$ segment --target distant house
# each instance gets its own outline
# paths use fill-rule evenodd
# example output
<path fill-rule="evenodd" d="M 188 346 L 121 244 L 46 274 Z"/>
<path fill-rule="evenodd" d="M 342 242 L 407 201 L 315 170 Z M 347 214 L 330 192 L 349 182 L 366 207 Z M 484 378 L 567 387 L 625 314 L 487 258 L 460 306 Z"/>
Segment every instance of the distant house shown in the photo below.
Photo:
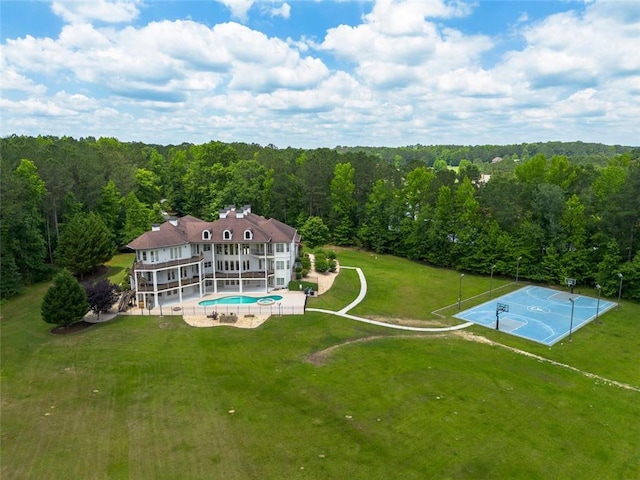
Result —
<path fill-rule="evenodd" d="M 492 164 L 495 164 L 500 162 L 504 159 L 502 157 L 496 156 L 498 157 L 494 157 L 491 161 Z"/>
<path fill-rule="evenodd" d="M 490 174 L 481 174 L 480 178 L 477 183 L 477 184 L 481 185 L 485 184 L 490 180 L 491 176 Z"/>
<path fill-rule="evenodd" d="M 201 297 L 207 293 L 234 292 L 264 292 L 287 287 L 292 278 L 295 260 L 299 251 L 300 237 L 296 229 L 274 219 L 267 219 L 252 213 L 248 205 L 240 209 L 230 206 L 219 212 L 219 219 L 209 223 L 191 216 L 172 218 L 160 225 L 154 225 L 151 230 L 132 241 L 128 246 L 135 251 L 136 257 L 131 275 L 137 303 L 144 306 L 181 302 L 184 298 Z"/>

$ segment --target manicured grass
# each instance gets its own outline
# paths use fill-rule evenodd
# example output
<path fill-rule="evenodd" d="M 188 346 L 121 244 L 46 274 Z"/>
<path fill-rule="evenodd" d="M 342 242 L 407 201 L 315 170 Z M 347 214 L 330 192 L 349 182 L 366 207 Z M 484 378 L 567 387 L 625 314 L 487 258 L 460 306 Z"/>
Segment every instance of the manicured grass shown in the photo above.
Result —
<path fill-rule="evenodd" d="M 356 266 L 361 268 L 367 279 L 368 293 L 365 300 L 349 313 L 356 315 L 425 320 L 438 319 L 441 323 L 450 324 L 462 323 L 456 319 L 443 319 L 431 313 L 435 310 L 451 305 L 450 316 L 457 311 L 456 307 L 460 286 L 460 272 L 434 268 L 402 258 L 346 249 L 337 249 L 340 264 L 346 266 Z M 344 268 L 336 281 L 337 288 L 330 297 L 321 296 L 317 299 L 309 299 L 309 306 L 330 309 L 339 309 L 356 298 L 360 288 L 356 271 Z M 475 300 L 478 304 L 487 300 L 490 287 L 490 278 L 466 274 L 463 280 L 463 309 L 473 304 L 472 297 L 481 296 Z M 494 292 L 502 291 L 513 280 L 496 277 L 492 280 Z"/>
<path fill-rule="evenodd" d="M 126 278 L 127 270 L 131 268 L 136 255 L 132 253 L 121 253 L 114 256 L 108 264 L 108 271 L 106 275 L 110 282 L 118 285 Z"/>
<path fill-rule="evenodd" d="M 2 458 L 0 475 L 3 479 L 132 478 L 247 479 L 330 478 L 379 479 L 470 478 L 638 478 L 640 469 L 637 452 L 640 448 L 640 393 L 608 385 L 574 372 L 493 346 L 467 341 L 455 336 L 408 335 L 320 313 L 273 318 L 257 330 L 190 328 L 177 317 L 121 317 L 77 334 L 53 337 L 37 311 L 46 286 L 36 286 L 3 307 L 2 334 Z M 547 348 L 474 326 L 476 333 L 580 368 L 638 385 L 638 366 L 623 365 L 634 354 L 619 352 L 637 347 L 637 339 L 628 338 L 640 317 L 640 306 L 626 303 L 620 310 L 603 316 L 602 325 L 580 329 L 570 346 Z M 437 285 L 440 274 L 456 280 L 458 273 L 431 269 L 390 257 L 378 260 L 379 268 L 361 252 L 340 252 L 341 264 L 363 266 L 372 291 L 382 290 L 377 274 L 399 268 L 406 279 L 424 275 Z M 344 269 L 330 292 L 318 299 L 339 309 L 355 297 L 359 289 L 356 272 Z M 365 342 L 345 344 L 332 351 L 320 365 L 307 362 L 308 354 L 369 336 L 379 337 Z M 392 312 L 405 312 L 408 319 L 423 311 L 392 294 Z M 423 308 L 432 310 L 456 298 L 456 290 L 447 298 L 425 300 Z M 486 279 L 470 277 L 467 288 L 481 292 Z M 372 311 L 379 300 L 367 298 L 362 312 Z"/>

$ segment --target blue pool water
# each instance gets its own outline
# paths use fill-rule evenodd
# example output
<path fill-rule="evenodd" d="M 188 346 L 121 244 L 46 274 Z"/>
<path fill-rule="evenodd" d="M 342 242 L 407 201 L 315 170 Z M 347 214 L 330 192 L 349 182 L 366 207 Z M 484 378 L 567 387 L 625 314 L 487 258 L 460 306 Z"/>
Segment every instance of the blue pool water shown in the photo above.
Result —
<path fill-rule="evenodd" d="M 281 300 L 282 300 L 282 296 L 276 295 L 270 295 L 268 296 L 259 297 L 239 296 L 232 296 L 224 297 L 212 300 L 207 300 L 199 302 L 200 306 L 224 305 L 237 304 L 254 304 L 256 303 L 264 305 L 269 305 Z"/>

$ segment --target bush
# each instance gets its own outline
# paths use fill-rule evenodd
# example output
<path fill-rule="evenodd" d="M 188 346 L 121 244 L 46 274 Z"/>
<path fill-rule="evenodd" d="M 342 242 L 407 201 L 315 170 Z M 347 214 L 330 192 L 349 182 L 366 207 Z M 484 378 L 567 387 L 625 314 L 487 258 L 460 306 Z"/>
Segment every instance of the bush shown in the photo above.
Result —
<path fill-rule="evenodd" d="M 326 273 L 329 269 L 329 264 L 326 257 L 322 255 L 317 255 L 315 258 L 315 268 L 316 272 L 321 273 Z"/>

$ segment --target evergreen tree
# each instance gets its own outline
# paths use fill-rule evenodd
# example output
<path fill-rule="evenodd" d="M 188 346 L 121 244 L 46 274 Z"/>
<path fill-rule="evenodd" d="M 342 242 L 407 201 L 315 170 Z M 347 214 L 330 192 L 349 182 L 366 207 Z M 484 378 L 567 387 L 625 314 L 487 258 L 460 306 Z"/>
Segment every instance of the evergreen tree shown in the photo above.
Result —
<path fill-rule="evenodd" d="M 354 216 L 356 208 L 356 201 L 354 197 L 355 187 L 354 180 L 355 170 L 350 163 L 340 163 L 335 166 L 334 176 L 331 182 L 331 199 L 334 223 L 333 237 L 338 245 L 352 245 L 354 238 L 354 229 L 355 227 Z"/>
<path fill-rule="evenodd" d="M 45 322 L 58 325 L 67 326 L 82 319 L 89 310 L 89 306 L 85 292 L 83 288 L 68 270 L 64 269 L 55 276 L 52 285 L 46 292 L 41 305 L 41 312 L 42 318 Z"/>
<path fill-rule="evenodd" d="M 0 227 L 0 299 L 4 299 L 12 297 L 20 293 L 22 287 L 20 275 L 19 271 L 17 267 L 13 253 L 8 247 L 7 237 L 5 224 L 1 222 Z"/>
<path fill-rule="evenodd" d="M 98 214 L 92 212 L 86 215 L 82 214 L 74 216 L 64 228 L 61 234 L 56 254 L 57 263 L 82 277 L 84 273 L 91 271 L 97 266 L 102 264 L 111 259 L 115 253 L 115 246 L 111 239 L 111 234 Z"/>
<path fill-rule="evenodd" d="M 102 219 L 105 225 L 110 232 L 113 241 L 119 246 L 122 232 L 124 216 L 123 211 L 122 197 L 115 183 L 111 179 L 102 189 L 95 209 Z"/>

